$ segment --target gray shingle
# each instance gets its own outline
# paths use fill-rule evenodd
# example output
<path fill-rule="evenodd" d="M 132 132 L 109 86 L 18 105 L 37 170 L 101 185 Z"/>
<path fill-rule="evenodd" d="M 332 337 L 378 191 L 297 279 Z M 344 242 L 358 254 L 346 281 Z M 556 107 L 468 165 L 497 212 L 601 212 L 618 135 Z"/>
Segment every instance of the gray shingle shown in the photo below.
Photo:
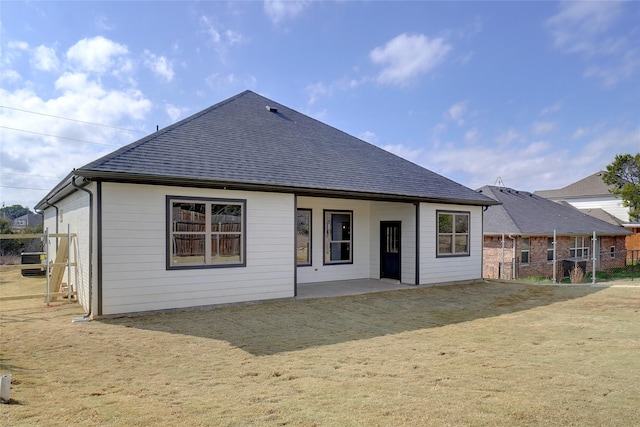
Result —
<path fill-rule="evenodd" d="M 492 200 L 473 190 L 325 124 L 250 91 L 245 91 L 84 166 L 75 172 L 88 177 L 123 175 L 181 180 L 195 180 L 212 184 L 229 182 L 279 188 L 295 188 L 317 191 L 326 190 L 414 198 L 418 200 L 444 200 L 480 205 L 494 204 Z M 278 112 L 268 111 L 267 106 L 276 107 Z"/>
<path fill-rule="evenodd" d="M 483 223 L 485 234 L 502 234 L 552 236 L 554 229 L 558 235 L 590 235 L 595 231 L 598 236 L 628 235 L 632 233 L 619 226 L 613 225 L 581 212 L 576 209 L 531 193 L 503 187 L 485 186 L 477 190 L 501 203 L 501 205 L 489 207 L 484 214 Z"/>
<path fill-rule="evenodd" d="M 560 189 L 548 190 L 539 190 L 534 192 L 534 194 L 547 198 L 555 199 L 589 197 L 600 197 L 604 196 L 613 197 L 609 190 L 614 186 L 609 186 L 601 179 L 605 171 L 599 171 L 587 177 L 566 186 Z"/>

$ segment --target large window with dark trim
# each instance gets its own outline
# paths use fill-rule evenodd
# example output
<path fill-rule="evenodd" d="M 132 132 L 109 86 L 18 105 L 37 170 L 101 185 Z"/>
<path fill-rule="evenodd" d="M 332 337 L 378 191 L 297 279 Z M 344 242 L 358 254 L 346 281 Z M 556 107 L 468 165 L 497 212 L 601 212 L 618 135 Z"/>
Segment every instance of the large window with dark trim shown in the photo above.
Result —
<path fill-rule="evenodd" d="M 324 233 L 325 237 L 324 246 L 324 264 L 344 264 L 353 262 L 353 255 L 352 251 L 353 245 L 353 237 L 352 233 L 353 215 L 353 211 L 324 211 Z"/>
<path fill-rule="evenodd" d="M 245 200 L 191 198 L 167 197 L 168 238 L 167 263 L 168 268 L 220 267 L 245 266 Z"/>
<path fill-rule="evenodd" d="M 297 209 L 296 216 L 296 257 L 298 266 L 307 266 L 311 265 L 311 225 L 312 211 L 309 209 Z"/>
<path fill-rule="evenodd" d="M 437 240 L 437 256 L 467 256 L 470 254 L 469 247 L 469 228 L 470 212 L 461 212 L 437 211 L 437 225 L 438 229 Z"/>

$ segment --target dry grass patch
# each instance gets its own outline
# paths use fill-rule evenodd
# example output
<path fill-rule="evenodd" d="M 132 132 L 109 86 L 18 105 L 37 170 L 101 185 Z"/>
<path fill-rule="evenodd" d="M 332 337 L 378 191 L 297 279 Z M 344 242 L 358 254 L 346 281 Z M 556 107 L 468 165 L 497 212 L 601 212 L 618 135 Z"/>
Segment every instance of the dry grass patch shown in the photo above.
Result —
<path fill-rule="evenodd" d="M 83 425 L 150 426 L 180 423 L 185 426 L 245 426 L 534 425 L 640 425 L 638 404 L 640 367 L 640 288 L 595 288 L 584 286 L 547 286 L 479 283 L 333 298 L 271 303 L 249 306 L 77 323 L 70 320 L 83 314 L 78 305 L 58 302 L 47 308 L 39 301 L 2 301 L 0 340 L 2 347 L 1 372 L 13 374 L 12 405 L 0 405 L 1 425 Z"/>

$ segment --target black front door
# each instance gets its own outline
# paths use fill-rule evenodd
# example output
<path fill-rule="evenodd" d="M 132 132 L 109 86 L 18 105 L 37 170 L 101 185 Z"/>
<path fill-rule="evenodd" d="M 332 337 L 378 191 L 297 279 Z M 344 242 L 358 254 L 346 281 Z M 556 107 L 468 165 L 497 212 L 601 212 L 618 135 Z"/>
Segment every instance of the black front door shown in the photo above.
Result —
<path fill-rule="evenodd" d="M 380 277 L 390 279 L 401 280 L 400 270 L 401 250 L 401 223 L 398 221 L 382 221 L 380 224 L 380 252 L 381 256 L 380 265 Z"/>

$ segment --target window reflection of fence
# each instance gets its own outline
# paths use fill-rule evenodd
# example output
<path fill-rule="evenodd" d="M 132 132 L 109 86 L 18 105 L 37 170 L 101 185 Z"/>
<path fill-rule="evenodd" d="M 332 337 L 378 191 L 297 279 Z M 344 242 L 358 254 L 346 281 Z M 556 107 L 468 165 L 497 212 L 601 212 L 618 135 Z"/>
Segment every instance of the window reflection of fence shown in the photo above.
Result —
<path fill-rule="evenodd" d="M 179 209 L 175 211 L 173 224 L 174 232 L 173 238 L 174 252 L 175 256 L 204 256 L 205 252 L 205 234 L 206 229 L 205 214 L 197 212 Z"/>
<path fill-rule="evenodd" d="M 198 256 L 205 256 L 205 251 L 206 227 L 205 214 L 189 211 L 180 210 L 176 213 L 178 217 L 173 223 L 174 231 L 173 238 L 174 250 L 174 254 L 181 257 Z M 241 241 L 242 225 L 240 216 L 230 215 L 217 215 L 212 217 L 211 232 L 211 256 L 227 256 L 240 254 L 241 248 Z"/>

